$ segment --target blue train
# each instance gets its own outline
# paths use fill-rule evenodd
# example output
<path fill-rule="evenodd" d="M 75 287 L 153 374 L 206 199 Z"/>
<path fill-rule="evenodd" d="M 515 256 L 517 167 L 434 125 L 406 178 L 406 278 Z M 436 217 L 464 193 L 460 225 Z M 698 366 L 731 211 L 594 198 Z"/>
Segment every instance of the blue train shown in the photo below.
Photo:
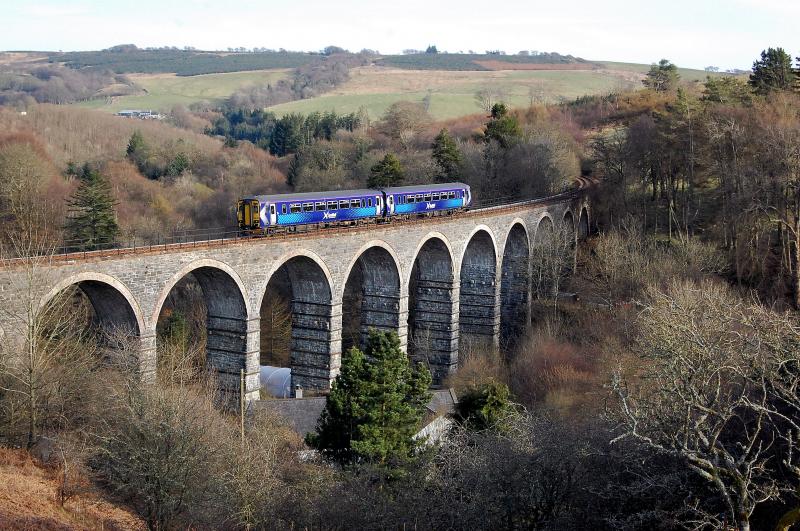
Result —
<path fill-rule="evenodd" d="M 241 199 L 237 204 L 238 228 L 243 231 L 267 231 L 272 228 L 314 224 L 331 224 L 373 219 L 389 219 L 395 217 L 418 217 L 461 210 L 470 206 L 472 198 L 469 185 L 457 182 L 441 184 L 395 187 L 385 188 L 252 196 Z"/>

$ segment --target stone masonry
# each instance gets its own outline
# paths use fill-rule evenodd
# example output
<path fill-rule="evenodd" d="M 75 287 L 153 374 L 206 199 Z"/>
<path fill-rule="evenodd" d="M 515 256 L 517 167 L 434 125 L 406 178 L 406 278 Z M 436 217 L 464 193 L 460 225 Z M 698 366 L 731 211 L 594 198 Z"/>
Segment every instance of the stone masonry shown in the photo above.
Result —
<path fill-rule="evenodd" d="M 221 389 L 238 397 L 240 370 L 246 372 L 246 399 L 257 399 L 259 391 L 260 311 L 268 283 L 275 274 L 288 275 L 292 298 L 291 364 L 294 384 L 316 390 L 327 390 L 341 367 L 342 314 L 354 311 L 341 305 L 348 280 L 360 282 L 361 334 L 372 328 L 396 331 L 411 355 L 428 363 L 437 384 L 457 368 L 460 337 L 475 337 L 498 344 L 501 329 L 507 334 L 525 324 L 529 314 L 531 258 L 538 226 L 544 218 L 549 225 L 565 218 L 579 220 L 575 232 L 580 238 L 588 233 L 589 211 L 586 197 L 578 193 L 566 198 L 478 210 L 415 221 L 380 223 L 340 230 L 278 235 L 266 238 L 129 251 L 64 260 L 60 257 L 36 264 L 34 274 L 26 263 L 7 263 L 0 267 L 0 334 L 22 341 L 27 301 L 40 308 L 61 291 L 75 284 L 86 294 L 95 309 L 98 327 L 124 331 L 134 338 L 138 371 L 145 380 L 154 381 L 156 364 L 156 322 L 171 288 L 191 273 L 201 286 L 208 310 L 208 360 L 218 373 Z"/>

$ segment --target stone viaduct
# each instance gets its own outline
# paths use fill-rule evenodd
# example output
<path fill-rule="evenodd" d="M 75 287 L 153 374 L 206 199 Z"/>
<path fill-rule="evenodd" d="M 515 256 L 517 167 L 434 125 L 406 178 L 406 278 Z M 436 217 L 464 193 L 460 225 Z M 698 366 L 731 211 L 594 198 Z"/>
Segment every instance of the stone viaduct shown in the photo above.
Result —
<path fill-rule="evenodd" d="M 529 319 L 533 251 L 543 235 L 561 226 L 576 239 L 588 234 L 589 206 L 584 192 L 576 191 L 551 198 L 425 219 L 235 241 L 223 240 L 188 246 L 93 254 L 83 257 L 54 257 L 38 267 L 36 282 L 30 282 L 30 267 L 13 261 L 0 267 L 0 330 L 7 338 L 23 336 L 24 319 L 68 287 L 76 286 L 86 294 L 94 309 L 95 325 L 110 330 L 121 330 L 133 337 L 139 374 L 148 381 L 156 378 L 156 323 L 168 294 L 180 280 L 191 274 L 200 285 L 207 308 L 207 356 L 223 390 L 238 396 L 241 369 L 246 372 L 246 400 L 259 398 L 260 313 L 269 282 L 282 282 L 291 294 L 291 364 L 293 383 L 307 389 L 325 390 L 338 373 L 341 361 L 343 316 L 359 315 L 361 333 L 373 328 L 396 331 L 410 354 L 427 362 L 437 383 L 457 368 L 459 343 L 472 337 L 495 343 Z M 358 308 L 345 297 L 346 289 L 359 291 Z"/>

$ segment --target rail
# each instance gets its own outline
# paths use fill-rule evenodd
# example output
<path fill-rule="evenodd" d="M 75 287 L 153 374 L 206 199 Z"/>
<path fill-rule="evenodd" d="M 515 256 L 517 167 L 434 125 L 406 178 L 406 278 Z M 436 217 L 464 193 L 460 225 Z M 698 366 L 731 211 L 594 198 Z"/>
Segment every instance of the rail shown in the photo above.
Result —
<path fill-rule="evenodd" d="M 68 262 L 80 260 L 211 246 L 223 246 L 256 239 L 260 240 L 269 239 L 285 240 L 306 236 L 325 234 L 341 234 L 378 226 L 389 226 L 425 223 L 433 219 L 448 217 L 474 217 L 488 211 L 520 208 L 540 204 L 549 204 L 578 196 L 586 186 L 587 182 L 579 180 L 577 188 L 551 196 L 522 200 L 512 197 L 504 197 L 474 202 L 469 209 L 452 212 L 443 212 L 431 217 L 407 218 L 371 218 L 344 225 L 301 225 L 279 228 L 271 232 L 255 231 L 243 231 L 231 228 L 198 229 L 175 232 L 169 235 L 158 235 L 152 238 L 138 238 L 134 235 L 124 239 L 117 238 L 105 241 L 68 240 L 37 254 L 0 260 L 0 266 L 8 266 L 35 257 L 41 257 L 54 262 Z"/>

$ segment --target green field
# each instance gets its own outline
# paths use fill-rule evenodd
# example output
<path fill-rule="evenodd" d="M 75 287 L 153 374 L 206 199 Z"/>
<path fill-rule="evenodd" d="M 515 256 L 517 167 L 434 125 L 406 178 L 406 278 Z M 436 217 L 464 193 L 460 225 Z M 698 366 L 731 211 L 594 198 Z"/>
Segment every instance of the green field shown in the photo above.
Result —
<path fill-rule="evenodd" d="M 475 101 L 475 92 L 487 88 L 501 91 L 503 101 L 513 107 L 527 107 L 532 101 L 552 103 L 592 94 L 604 94 L 612 91 L 640 87 L 643 74 L 649 69 L 649 65 L 613 62 L 595 62 L 599 69 L 570 71 L 552 70 L 504 70 L 496 71 L 414 70 L 376 66 L 361 67 L 352 70 L 350 80 L 329 93 L 318 97 L 274 106 L 269 109 L 279 115 L 294 112 L 306 113 L 331 110 L 341 113 L 357 112 L 360 107 L 365 107 L 372 118 L 379 118 L 392 103 L 403 100 L 422 102 L 426 95 L 430 94 L 430 113 L 436 119 L 448 119 L 481 112 Z M 124 109 L 147 109 L 167 111 L 177 104 L 187 106 L 199 102 L 219 103 L 238 89 L 255 84 L 273 83 L 288 75 L 289 70 L 264 70 L 256 71 L 183 76 L 171 74 L 133 74 L 129 76 L 146 94 L 95 99 L 78 105 L 110 112 L 117 112 Z M 704 79 L 709 74 L 701 70 L 679 69 L 682 79 L 692 81 Z"/>
<path fill-rule="evenodd" d="M 629 71 L 644 74 L 649 71 L 651 65 L 631 63 L 615 62 L 604 61 L 595 63 L 605 68 L 611 70 Z M 683 68 L 678 68 L 678 72 L 682 80 L 687 81 L 704 81 L 708 75 L 724 75 L 720 73 L 715 73 L 707 72 L 703 70 Z"/>
<path fill-rule="evenodd" d="M 601 94 L 624 88 L 631 88 L 637 84 L 637 75 L 630 73 L 619 75 L 602 71 L 482 71 L 460 72 L 398 70 L 368 67 L 355 70 L 351 80 L 331 93 L 316 98 L 291 102 L 271 107 L 270 110 L 280 115 L 292 112 L 304 113 L 333 110 L 340 113 L 353 112 L 364 106 L 373 118 L 379 118 L 392 103 L 403 100 L 420 101 L 430 92 L 430 114 L 437 119 L 447 119 L 481 112 L 475 100 L 475 92 L 485 88 L 503 91 L 503 101 L 514 107 L 524 107 L 533 102 L 555 102 L 572 99 L 587 94 Z"/>
<path fill-rule="evenodd" d="M 273 83 L 287 76 L 288 70 L 267 70 L 261 71 L 211 74 L 192 76 L 177 76 L 173 74 L 133 75 L 129 76 L 136 85 L 146 91 L 146 94 L 97 99 L 77 104 L 83 107 L 98 109 L 110 112 L 117 112 L 124 109 L 169 110 L 176 105 L 188 106 L 193 103 L 205 101 L 218 103 L 240 88 L 256 84 Z"/>

